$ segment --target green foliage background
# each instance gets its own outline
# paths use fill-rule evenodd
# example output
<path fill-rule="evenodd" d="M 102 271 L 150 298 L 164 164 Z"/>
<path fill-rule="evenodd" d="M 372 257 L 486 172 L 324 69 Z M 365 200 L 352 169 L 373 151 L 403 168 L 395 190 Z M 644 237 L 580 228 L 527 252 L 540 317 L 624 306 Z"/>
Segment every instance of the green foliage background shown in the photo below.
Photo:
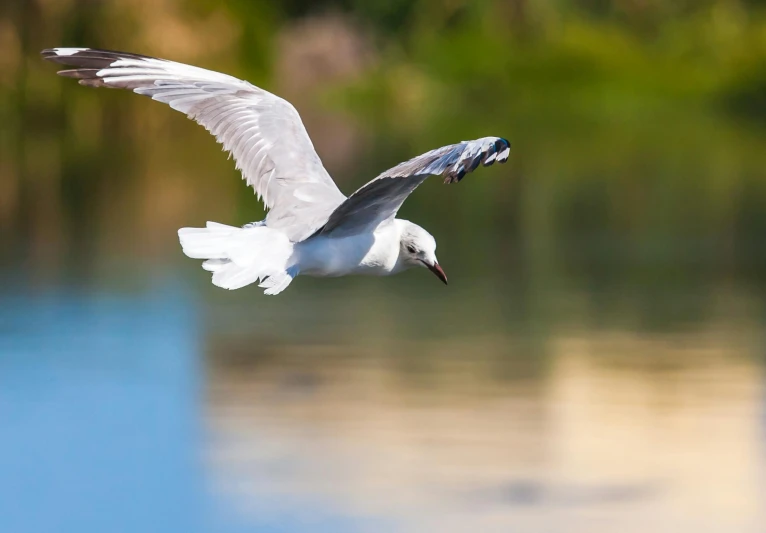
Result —
<path fill-rule="evenodd" d="M 598 265 L 621 280 L 659 280 L 657 287 L 705 277 L 758 280 L 766 262 L 762 241 L 766 225 L 766 4 L 757 1 L 559 0 L 288 1 L 134 0 L 9 0 L 0 7 L 2 138 L 0 219 L 9 263 L 25 256 L 35 268 L 113 257 L 175 258 L 175 229 L 210 219 L 238 223 L 259 219 L 263 212 L 205 132 L 157 104 L 116 92 L 88 90 L 54 76 L 54 68 L 39 59 L 40 48 L 62 45 L 124 49 L 185 61 L 238 75 L 292 100 L 305 117 L 316 110 L 321 118 L 307 124 L 315 140 L 333 138 L 327 116 L 353 125 L 354 149 L 333 160 L 317 149 L 347 193 L 389 166 L 441 144 L 487 135 L 505 135 L 514 145 L 511 164 L 477 174 L 454 189 L 429 183 L 409 200 L 401 214 L 452 238 L 445 253 L 482 253 L 481 245 L 506 253 L 498 264 L 578 283 L 609 283 Z M 309 41 L 310 28 L 335 19 L 365 47 L 364 59 L 350 75 L 329 75 L 316 84 L 291 89 L 286 49 Z M 466 270 L 492 268 L 464 261 Z M 333 47 L 320 58 L 333 65 Z M 471 240 L 485 234 L 484 244 Z"/>

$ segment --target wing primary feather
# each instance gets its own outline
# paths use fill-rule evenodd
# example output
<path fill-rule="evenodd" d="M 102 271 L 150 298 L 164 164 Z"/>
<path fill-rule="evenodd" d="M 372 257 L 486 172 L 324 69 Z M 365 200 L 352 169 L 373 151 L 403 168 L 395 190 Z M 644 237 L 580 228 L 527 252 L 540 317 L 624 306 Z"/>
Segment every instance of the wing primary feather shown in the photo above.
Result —
<path fill-rule="evenodd" d="M 128 89 L 167 104 L 205 127 L 234 159 L 245 180 L 264 201 L 268 210 L 266 221 L 268 226 L 283 231 L 293 243 L 307 238 L 325 223 L 332 212 L 345 198 L 322 165 L 297 111 L 290 103 L 247 82 L 228 75 L 192 66 L 138 54 L 86 48 L 54 48 L 41 51 L 43 59 L 71 67 L 59 71 L 62 76 L 75 79 L 84 86 Z M 312 195 L 296 194 L 307 182 L 312 184 Z"/>
<path fill-rule="evenodd" d="M 407 197 L 430 175 L 442 175 L 445 183 L 453 183 L 461 181 L 468 173 L 472 172 L 481 164 L 488 166 L 495 162 L 504 163 L 507 159 L 510 152 L 510 143 L 505 139 L 497 137 L 487 137 L 471 141 L 465 141 L 435 149 L 400 164 L 384 172 L 355 192 L 333 212 L 328 221 L 319 233 L 332 236 L 339 236 L 367 231 L 393 218 Z"/>

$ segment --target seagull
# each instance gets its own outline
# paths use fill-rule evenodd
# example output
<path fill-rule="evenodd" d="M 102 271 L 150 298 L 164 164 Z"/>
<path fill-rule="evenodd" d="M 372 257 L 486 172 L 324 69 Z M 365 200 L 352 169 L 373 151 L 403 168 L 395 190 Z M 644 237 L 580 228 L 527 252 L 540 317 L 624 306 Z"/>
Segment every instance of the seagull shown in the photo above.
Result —
<path fill-rule="evenodd" d="M 346 197 L 324 168 L 296 109 L 289 102 L 243 80 L 210 70 L 138 54 L 86 48 L 55 48 L 42 51 L 42 58 L 74 68 L 57 72 L 62 76 L 77 79 L 83 86 L 127 89 L 166 104 L 205 127 L 233 157 L 247 185 L 251 186 L 268 211 L 264 220 L 237 227 L 208 221 L 205 228 L 181 228 L 178 233 L 183 252 L 190 258 L 205 260 L 201 266 L 212 273 L 212 284 L 232 291 L 257 282 L 267 296 L 281 293 L 297 275 L 332 277 L 356 274 L 391 275 L 413 267 L 426 267 L 446 284 L 447 278 L 435 255 L 435 238 L 419 225 L 395 216 L 407 197 L 430 175 L 444 176 L 444 183 L 456 183 L 479 166 L 507 162 L 511 144 L 502 137 L 486 137 L 441 147 L 394 166 Z"/>

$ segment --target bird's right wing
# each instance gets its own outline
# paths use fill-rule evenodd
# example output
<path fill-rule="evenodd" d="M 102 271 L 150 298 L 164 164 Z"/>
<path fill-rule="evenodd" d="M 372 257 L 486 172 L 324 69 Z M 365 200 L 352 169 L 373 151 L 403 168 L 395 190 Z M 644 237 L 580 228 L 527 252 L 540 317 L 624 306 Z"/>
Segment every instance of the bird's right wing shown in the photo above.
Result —
<path fill-rule="evenodd" d="M 394 218 L 398 210 L 409 195 L 430 175 L 444 175 L 444 183 L 457 183 L 467 174 L 475 170 L 479 165 L 488 166 L 494 163 L 505 163 L 510 153 L 510 144 L 506 139 L 498 137 L 486 137 L 476 140 L 463 142 L 438 148 L 404 162 L 384 172 L 349 196 L 331 215 L 327 223 L 318 232 L 324 235 L 336 237 L 371 231 L 380 224 Z"/>
<path fill-rule="evenodd" d="M 223 74 L 179 63 L 134 54 L 84 48 L 55 48 L 42 51 L 44 59 L 76 68 L 60 71 L 60 75 L 78 79 L 80 84 L 95 87 L 123 88 L 168 104 L 205 127 L 233 156 L 245 180 L 263 200 L 269 211 L 266 220 L 267 226 L 282 230 L 294 243 L 307 238 L 326 222 L 329 214 L 346 199 L 322 165 L 298 113 L 290 103 L 245 81 Z"/>

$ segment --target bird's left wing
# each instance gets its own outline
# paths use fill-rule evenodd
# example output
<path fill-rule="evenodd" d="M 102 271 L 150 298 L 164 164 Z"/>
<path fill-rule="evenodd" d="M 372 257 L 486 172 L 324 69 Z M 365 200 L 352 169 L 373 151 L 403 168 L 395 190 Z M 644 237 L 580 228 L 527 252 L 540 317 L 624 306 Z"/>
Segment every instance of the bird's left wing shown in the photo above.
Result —
<path fill-rule="evenodd" d="M 80 84 L 95 87 L 124 88 L 167 104 L 205 127 L 233 156 L 246 182 L 253 188 L 269 210 L 266 220 L 268 226 L 280 230 L 295 242 L 305 239 L 323 225 L 334 209 L 346 199 L 324 168 L 295 108 L 287 101 L 247 82 L 228 75 L 176 62 L 129 53 L 83 48 L 55 48 L 42 51 L 44 59 L 75 68 L 58 72 L 63 76 L 78 79 Z"/>
<path fill-rule="evenodd" d="M 465 141 L 433 150 L 402 163 L 386 171 L 356 191 L 334 210 L 328 221 L 318 233 L 325 235 L 336 237 L 369 231 L 381 223 L 394 217 L 406 198 L 430 175 L 443 175 L 445 184 L 459 182 L 465 175 L 476 169 L 480 165 L 489 166 L 495 162 L 503 163 L 508 159 L 511 144 L 505 139 L 497 137 L 486 137 L 471 141 Z"/>

